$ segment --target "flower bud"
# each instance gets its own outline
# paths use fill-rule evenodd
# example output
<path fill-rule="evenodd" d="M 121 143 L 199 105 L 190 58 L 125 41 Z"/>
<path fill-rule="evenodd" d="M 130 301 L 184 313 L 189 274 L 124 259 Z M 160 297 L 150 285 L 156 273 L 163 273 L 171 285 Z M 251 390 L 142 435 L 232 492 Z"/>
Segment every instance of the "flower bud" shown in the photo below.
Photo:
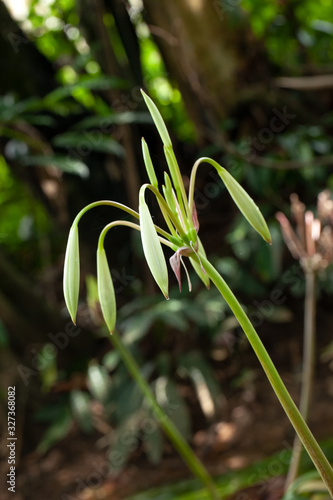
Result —
<path fill-rule="evenodd" d="M 66 305 L 74 324 L 75 324 L 77 311 L 79 292 L 80 278 L 79 242 L 78 229 L 76 222 L 71 228 L 69 234 L 66 250 L 64 264 L 63 287 L 63 291 Z"/>

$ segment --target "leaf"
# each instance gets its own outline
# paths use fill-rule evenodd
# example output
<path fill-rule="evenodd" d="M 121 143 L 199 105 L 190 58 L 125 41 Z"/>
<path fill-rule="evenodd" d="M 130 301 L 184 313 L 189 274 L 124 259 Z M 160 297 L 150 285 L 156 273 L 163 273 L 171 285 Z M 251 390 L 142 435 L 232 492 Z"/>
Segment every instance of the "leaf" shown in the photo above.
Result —
<path fill-rule="evenodd" d="M 106 254 L 104 248 L 98 247 L 97 252 L 97 278 L 99 299 L 101 306 L 103 317 L 108 328 L 111 334 L 115 328 L 116 318 L 116 304 L 114 288 L 112 279 L 107 260 Z"/>
<path fill-rule="evenodd" d="M 116 428 L 112 435 L 112 443 L 109 454 L 109 461 L 111 465 L 113 474 L 119 474 L 126 464 L 130 455 L 138 449 L 140 444 L 139 436 L 140 430 L 141 412 L 139 411 L 124 420 L 123 420 L 120 426 Z"/>
<path fill-rule="evenodd" d="M 115 406 L 115 410 L 113 414 L 115 421 L 119 423 L 123 422 L 138 411 L 142 406 L 143 397 L 141 392 L 138 388 L 135 381 L 126 379 L 121 379 L 119 385 L 113 393 L 112 400 L 116 402 Z"/>
<path fill-rule="evenodd" d="M 144 434 L 143 439 L 145 442 L 145 449 L 149 462 L 155 465 L 160 464 L 163 452 L 163 444 L 164 446 L 163 436 L 160 430 L 157 426 L 155 427 L 155 423 L 152 419 L 152 415 L 148 415 L 148 419 L 144 420 L 146 423 L 143 429 L 147 431 Z M 154 428 L 152 429 L 148 428 L 148 422 L 152 423 Z"/>
<path fill-rule="evenodd" d="M 82 391 L 77 390 L 73 390 L 70 395 L 71 406 L 73 413 L 77 420 L 82 430 L 87 433 L 91 432 L 93 428 L 92 423 L 92 419 L 90 405 L 90 398 L 88 394 Z"/>
<path fill-rule="evenodd" d="M 89 366 L 87 376 L 87 385 L 90 392 L 97 401 L 103 402 L 107 401 L 110 392 L 111 386 L 111 379 L 106 369 L 98 364 L 93 364 Z"/>
<path fill-rule="evenodd" d="M 69 234 L 66 250 L 64 264 L 63 287 L 63 291 L 66 305 L 74 324 L 75 324 L 78 304 L 80 280 L 80 269 L 79 246 L 78 226 L 75 222 L 71 228 Z"/>
<path fill-rule="evenodd" d="M 114 350 L 107 352 L 103 358 L 102 363 L 108 371 L 112 371 L 116 368 L 120 361 L 120 357 L 118 351 Z"/>
<path fill-rule="evenodd" d="M 149 96 L 141 89 L 141 93 L 152 117 L 156 127 L 163 142 L 164 146 L 168 147 L 172 147 L 171 140 L 167 129 L 163 119 L 158 109 L 155 104 Z"/>
<path fill-rule="evenodd" d="M 72 174 L 77 175 L 83 178 L 89 177 L 89 170 L 86 164 L 78 160 L 69 157 L 57 155 L 49 156 L 33 155 L 35 156 L 26 156 L 19 159 L 24 165 L 29 166 L 42 166 L 40 167 L 54 166 L 65 172 Z"/>
<path fill-rule="evenodd" d="M 271 236 L 265 220 L 256 204 L 243 188 L 229 173 L 229 172 L 222 167 L 218 165 L 217 171 L 237 206 L 244 216 L 252 226 L 267 242 L 271 243 Z"/>
<path fill-rule="evenodd" d="M 142 149 L 144 161 L 146 169 L 149 179 L 150 183 L 157 188 L 158 188 L 158 183 L 155 172 L 150 155 L 148 146 L 143 137 L 142 140 Z"/>
<path fill-rule="evenodd" d="M 80 129 L 97 128 L 105 133 L 109 133 L 110 131 L 109 127 L 112 125 L 130 124 L 134 123 L 139 124 L 152 124 L 152 119 L 149 113 L 145 112 L 129 111 L 119 112 L 105 115 L 101 116 L 91 116 L 84 119 L 77 123 L 73 128 Z"/>
<path fill-rule="evenodd" d="M 45 432 L 42 439 L 39 443 L 37 447 L 37 451 L 43 454 L 47 452 L 52 446 L 65 437 L 68 433 L 72 424 L 73 420 L 71 413 L 68 407 L 65 407 L 61 414 L 56 421 L 49 426 Z"/>
<path fill-rule="evenodd" d="M 56 89 L 48 94 L 44 99 L 44 104 L 47 106 L 51 105 L 63 99 L 72 95 L 75 90 L 83 89 L 98 90 L 107 90 L 113 88 L 122 88 L 126 85 L 125 81 L 115 77 L 110 77 L 102 76 L 97 78 L 95 77 L 90 77 L 83 79 L 76 83 L 72 85 L 64 86 L 56 88 Z"/>
<path fill-rule="evenodd" d="M 21 118 L 23 114 L 27 111 L 33 111 L 41 107 L 41 102 L 39 98 L 34 97 L 19 101 L 15 103 L 11 102 L 2 95 L 0 98 L 0 120 L 6 123 L 10 122 L 13 120 Z M 24 115 L 24 119 L 26 118 Z"/>
<path fill-rule="evenodd" d="M 192 351 L 180 357 L 180 366 L 185 368 L 194 385 L 201 408 L 207 419 L 212 419 L 215 415 L 219 405 L 219 401 L 221 401 L 221 393 L 218 385 L 214 377 L 213 372 L 209 365 L 205 360 L 200 352 L 196 351 Z"/>
<path fill-rule="evenodd" d="M 143 193 L 140 197 L 139 210 L 141 234 L 141 238 L 145 257 L 151 272 L 155 280 L 165 297 L 168 299 L 168 273 L 165 259 L 161 244 L 159 240 L 147 204 L 144 202 Z"/>
<path fill-rule="evenodd" d="M 115 140 L 109 137 L 104 136 L 101 131 L 85 131 L 83 132 L 69 132 L 56 136 L 51 143 L 55 146 L 65 148 L 74 148 L 79 151 L 82 149 L 86 153 L 88 154 L 92 151 L 96 151 L 115 155 L 119 157 L 124 157 L 124 148 Z"/>
<path fill-rule="evenodd" d="M 185 404 L 183 399 L 179 393 L 176 385 L 172 380 L 164 376 L 161 376 L 156 379 L 154 386 L 155 393 L 157 401 L 163 408 L 185 439 L 190 439 L 191 435 L 191 430 L 189 412 L 187 407 Z"/>
<path fill-rule="evenodd" d="M 131 344 L 139 340 L 147 334 L 154 320 L 154 315 L 153 311 L 146 310 L 141 314 L 135 314 L 134 316 L 127 319 L 122 322 L 123 336 L 123 342 L 127 344 Z"/>
<path fill-rule="evenodd" d="M 24 120 L 27 122 L 36 126 L 43 126 L 52 127 L 56 128 L 57 124 L 56 120 L 52 117 L 48 115 L 43 115 L 39 113 L 39 114 L 34 115 L 26 114 L 24 116 Z"/>

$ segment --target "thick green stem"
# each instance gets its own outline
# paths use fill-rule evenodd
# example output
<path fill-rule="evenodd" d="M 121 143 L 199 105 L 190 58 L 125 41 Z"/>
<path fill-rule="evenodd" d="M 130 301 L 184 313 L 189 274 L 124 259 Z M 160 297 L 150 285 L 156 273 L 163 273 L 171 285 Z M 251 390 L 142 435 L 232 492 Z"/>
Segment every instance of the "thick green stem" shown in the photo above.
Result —
<path fill-rule="evenodd" d="M 295 430 L 327 487 L 332 498 L 333 498 L 333 469 L 301 415 L 280 377 L 271 359 L 253 326 L 235 296 L 217 270 L 212 266 L 208 260 L 201 255 L 201 261 L 203 266 L 209 277 L 218 289 L 230 307 L 244 331 L 258 358 L 278 398 Z"/>
<path fill-rule="evenodd" d="M 111 341 L 120 355 L 122 360 L 135 381 L 150 405 L 157 420 L 172 443 L 189 468 L 193 473 L 205 486 L 210 494 L 212 500 L 218 500 L 219 498 L 216 488 L 210 475 L 202 463 L 197 457 L 177 428 L 170 419 L 163 409 L 157 402 L 153 393 L 149 385 L 142 375 L 138 366 L 133 356 L 115 331 L 111 337 Z"/>
<path fill-rule="evenodd" d="M 304 308 L 304 325 L 303 348 L 303 360 L 301 386 L 301 391 L 299 409 L 305 421 L 307 421 L 308 417 L 312 393 L 314 375 L 315 355 L 315 334 L 316 330 L 315 326 L 316 310 L 315 285 L 316 281 L 316 272 L 312 270 L 305 273 L 306 283 L 306 288 Z M 298 475 L 302 449 L 302 443 L 296 434 L 294 441 L 292 455 L 289 470 L 287 476 L 285 487 L 286 491 L 293 482 L 294 482 Z"/>

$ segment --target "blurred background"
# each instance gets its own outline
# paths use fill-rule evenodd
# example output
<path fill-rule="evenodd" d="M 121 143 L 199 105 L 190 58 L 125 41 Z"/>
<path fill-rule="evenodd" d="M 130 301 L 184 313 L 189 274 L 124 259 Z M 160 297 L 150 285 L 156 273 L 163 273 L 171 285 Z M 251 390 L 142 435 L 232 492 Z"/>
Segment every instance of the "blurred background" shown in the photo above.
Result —
<path fill-rule="evenodd" d="M 333 34 L 331 0 L 242 0 L 1 0 L 0 7 L 0 324 L 1 482 L 7 472 L 7 386 L 17 386 L 17 488 L 11 499 L 119 499 L 149 488 L 189 477 L 188 471 L 159 430 L 139 392 L 109 342 L 97 301 L 95 253 L 99 234 L 104 225 L 120 216 L 116 209 L 101 207 L 90 212 L 80 222 L 81 284 L 77 327 L 73 326 L 64 305 L 62 290 L 63 260 L 69 228 L 77 212 L 94 200 L 109 199 L 124 203 L 137 211 L 139 186 L 147 180 L 141 153 L 141 136 L 146 138 L 160 182 L 165 166 L 162 145 L 139 92 L 142 87 L 155 101 L 167 123 L 186 186 L 193 163 L 201 156 L 211 156 L 224 166 L 245 188 L 261 208 L 272 232 L 273 246 L 267 246 L 240 215 L 217 175 L 207 166 L 199 170 L 195 198 L 200 224 L 200 236 L 209 256 L 243 304 L 296 401 L 301 367 L 305 279 L 298 260 L 294 260 L 285 246 L 275 212 L 281 211 L 290 219 L 290 195 L 295 192 L 310 210 L 315 210 L 319 192 L 333 188 Z M 240 469 L 281 449 L 289 449 L 294 435 L 255 357 L 231 313 L 214 289 L 207 291 L 194 275 L 191 294 L 184 285 L 181 295 L 172 276 L 169 302 L 160 295 L 143 259 L 140 236 L 122 227 L 105 240 L 119 308 L 117 327 L 166 410 L 214 475 Z M 333 274 L 329 266 L 319 273 L 317 289 L 317 326 L 316 377 L 310 423 L 318 439 L 332 438 L 333 394 L 332 298 Z M 158 207 L 151 198 L 152 214 L 159 221 Z M 3 481 L 0 489 L 8 493 Z"/>

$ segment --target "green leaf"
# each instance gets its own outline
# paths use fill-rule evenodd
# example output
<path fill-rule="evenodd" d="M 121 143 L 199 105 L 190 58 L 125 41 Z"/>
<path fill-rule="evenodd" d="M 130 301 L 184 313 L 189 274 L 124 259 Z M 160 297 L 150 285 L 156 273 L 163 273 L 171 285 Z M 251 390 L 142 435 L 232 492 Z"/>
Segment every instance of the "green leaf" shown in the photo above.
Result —
<path fill-rule="evenodd" d="M 97 252 L 97 278 L 99 299 L 101 306 L 103 317 L 108 328 L 111 334 L 115 328 L 116 318 L 116 304 L 114 288 L 112 279 L 107 260 L 106 254 L 104 248 L 98 247 Z"/>
<path fill-rule="evenodd" d="M 83 178 L 87 178 L 89 175 L 89 170 L 86 164 L 78 160 L 69 157 L 57 155 L 49 156 L 33 155 L 35 156 L 26 156 L 20 160 L 24 165 L 31 166 L 39 166 L 43 167 L 52 165 L 56 167 L 65 172 L 77 175 Z"/>
<path fill-rule="evenodd" d="M 176 218 L 178 218 L 178 217 L 173 190 L 171 181 L 169 176 L 166 171 L 165 173 L 164 171 L 164 178 L 165 186 L 162 186 L 164 197 L 171 211 Z"/>
<path fill-rule="evenodd" d="M 126 85 L 125 81 L 115 77 L 110 77 L 102 76 L 97 78 L 95 77 L 90 77 L 80 80 L 79 82 L 72 85 L 64 86 L 56 88 L 56 89 L 48 94 L 44 99 L 44 104 L 47 106 L 51 105 L 65 98 L 70 96 L 77 90 L 83 89 L 96 90 L 108 90 L 112 88 L 122 88 Z"/>
<path fill-rule="evenodd" d="M 124 112 L 119 112 L 105 115 L 101 116 L 91 116 L 84 119 L 77 123 L 73 128 L 77 129 L 81 129 L 96 128 L 106 133 L 110 132 L 108 128 L 112 125 L 133 124 L 131 123 L 140 124 L 152 124 L 152 118 L 148 112 L 126 111 Z"/>
<path fill-rule="evenodd" d="M 97 364 L 93 364 L 89 366 L 87 376 L 87 385 L 89 390 L 95 399 L 103 403 L 107 400 L 110 392 L 111 386 L 111 379 L 107 371 L 104 367 Z"/>
<path fill-rule="evenodd" d="M 149 96 L 141 89 L 141 93 L 152 117 L 156 127 L 163 142 L 164 146 L 168 147 L 172 147 L 171 140 L 167 129 L 163 119 L 158 109 L 155 104 Z"/>
<path fill-rule="evenodd" d="M 163 435 L 158 427 L 150 429 L 147 424 L 144 428 L 146 431 L 142 439 L 144 440 L 145 444 L 145 449 L 149 462 L 155 465 L 159 464 L 162 458 L 164 441 L 163 440 Z M 151 422 L 149 421 L 155 422 L 151 419 L 153 418 L 150 413 L 146 421 L 147 422 Z"/>
<path fill-rule="evenodd" d="M 154 316 L 153 311 L 146 310 L 141 314 L 137 314 L 132 317 L 126 319 L 122 322 L 123 338 L 124 343 L 129 345 L 139 340 L 147 334 L 154 320 Z"/>
<path fill-rule="evenodd" d="M 192 381 L 196 391 L 199 402 L 203 412 L 207 419 L 212 419 L 215 415 L 221 400 L 221 394 L 219 387 L 212 370 L 208 363 L 205 360 L 200 352 L 196 351 L 192 351 L 180 357 L 180 366 L 184 367 Z"/>
<path fill-rule="evenodd" d="M 97 131 L 96 132 L 92 131 L 90 132 L 86 131 L 84 132 L 68 132 L 57 136 L 53 139 L 52 144 L 57 147 L 70 148 L 84 149 L 88 153 L 91 151 L 96 151 L 115 155 L 119 157 L 124 157 L 124 148 L 115 140 L 109 137 L 103 136 L 101 132 Z"/>
<path fill-rule="evenodd" d="M 68 407 L 65 407 L 58 419 L 48 427 L 44 434 L 42 440 L 38 443 L 37 451 L 41 453 L 45 453 L 55 444 L 67 435 L 69 431 L 72 424 L 73 420 L 71 413 Z"/>
<path fill-rule="evenodd" d="M 78 231 L 78 227 L 76 223 L 74 223 L 71 228 L 69 234 L 66 250 L 64 264 L 63 289 L 64 296 L 66 305 L 74 324 L 75 324 L 79 296 L 80 276 L 79 240 Z"/>
<path fill-rule="evenodd" d="M 144 200 L 142 191 L 140 195 L 139 211 L 141 232 L 141 238 L 145 257 L 151 272 L 155 280 L 165 297 L 168 299 L 168 274 L 166 262 L 160 241 L 159 241 L 155 227 L 147 205 Z"/>
<path fill-rule="evenodd" d="M 256 204 L 243 188 L 229 173 L 229 172 L 219 165 L 216 167 L 217 171 L 237 206 L 244 216 L 252 226 L 267 242 L 271 243 L 271 236 L 265 220 Z"/>
<path fill-rule="evenodd" d="M 153 165 L 151 159 L 148 146 L 143 137 L 142 140 L 142 149 L 144 161 L 147 173 L 151 184 L 158 189 L 158 183 Z"/>
<path fill-rule="evenodd" d="M 71 406 L 73 413 L 79 424 L 82 430 L 87 433 L 91 432 L 93 428 L 92 423 L 92 419 L 90 405 L 90 398 L 88 394 L 82 391 L 77 390 L 73 390 L 70 395 Z"/>
<path fill-rule="evenodd" d="M 179 393 L 176 384 L 170 379 L 164 376 L 161 376 L 156 379 L 154 386 L 155 393 L 157 401 L 163 408 L 185 439 L 190 439 L 191 435 L 191 429 L 189 413 L 188 409 L 183 399 Z"/>
<path fill-rule="evenodd" d="M 137 411 L 125 420 L 121 420 L 121 425 L 112 432 L 112 444 L 110 448 L 109 459 L 112 469 L 113 474 L 119 474 L 126 464 L 131 454 L 138 450 L 140 442 L 139 438 L 140 434 L 141 412 Z"/>

